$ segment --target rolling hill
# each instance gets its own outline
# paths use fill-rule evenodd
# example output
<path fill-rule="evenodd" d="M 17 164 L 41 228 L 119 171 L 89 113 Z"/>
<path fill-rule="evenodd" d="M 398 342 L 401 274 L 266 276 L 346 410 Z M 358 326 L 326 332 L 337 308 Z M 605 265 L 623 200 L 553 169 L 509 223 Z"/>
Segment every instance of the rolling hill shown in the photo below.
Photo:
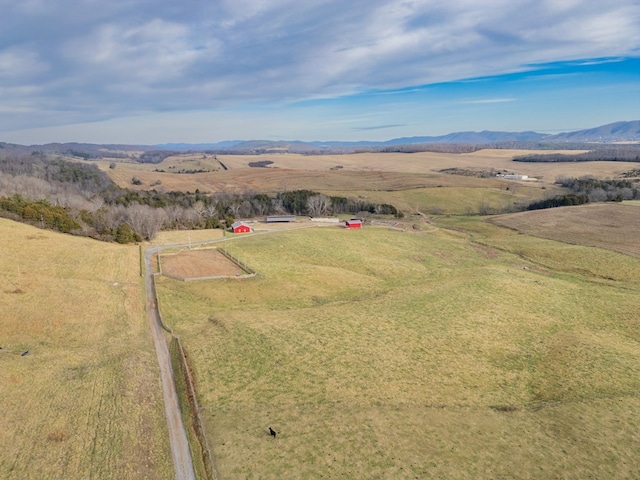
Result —
<path fill-rule="evenodd" d="M 484 147 L 503 148 L 555 148 L 555 144 L 562 143 L 564 148 L 570 147 L 580 149 L 592 148 L 594 144 L 606 144 L 626 142 L 633 143 L 640 143 L 640 120 L 633 121 L 620 121 L 592 128 L 551 135 L 532 131 L 516 132 L 486 130 L 478 132 L 471 131 L 455 132 L 438 136 L 423 136 L 401 137 L 383 141 L 313 141 L 307 142 L 296 140 L 230 140 L 208 143 L 170 143 L 154 145 L 100 145 L 81 143 L 56 143 L 27 146 L 0 142 L 0 152 L 29 154 L 36 152 L 71 155 L 86 158 L 125 158 L 135 156 L 139 152 L 164 150 L 179 151 L 208 151 L 224 153 L 255 153 L 259 152 L 324 153 L 330 152 L 345 153 L 366 149 L 376 150 L 395 149 L 405 146 L 439 146 L 447 151 L 447 146 L 462 145 L 472 148 Z"/>

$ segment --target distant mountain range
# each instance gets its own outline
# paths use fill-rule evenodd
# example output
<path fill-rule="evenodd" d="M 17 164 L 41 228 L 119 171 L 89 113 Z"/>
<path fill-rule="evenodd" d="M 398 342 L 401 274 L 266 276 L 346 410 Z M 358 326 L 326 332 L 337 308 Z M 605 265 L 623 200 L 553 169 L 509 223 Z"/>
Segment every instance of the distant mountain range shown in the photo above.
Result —
<path fill-rule="evenodd" d="M 212 143 L 189 144 L 183 143 L 169 143 L 154 146 L 158 148 L 174 150 L 274 150 L 281 149 L 303 151 L 303 150 L 370 148 L 390 147 L 404 145 L 455 144 L 486 145 L 491 144 L 525 142 L 546 143 L 599 143 L 640 142 L 640 120 L 634 121 L 621 121 L 593 128 L 552 135 L 530 131 L 521 132 L 487 131 L 475 132 L 471 131 L 451 133 L 439 136 L 420 136 L 396 138 L 385 141 L 319 141 L 305 142 L 297 141 L 241 140 Z"/>
<path fill-rule="evenodd" d="M 471 150 L 478 147 L 517 148 L 559 148 L 555 144 L 563 144 L 563 148 L 593 148 L 596 144 L 601 145 L 625 142 L 640 143 L 640 120 L 634 121 L 621 121 L 593 128 L 551 135 L 532 131 L 518 132 L 489 131 L 473 132 L 459 132 L 438 136 L 420 136 L 396 138 L 385 141 L 316 141 L 312 142 L 256 140 L 236 140 L 213 143 L 170 143 L 155 145 L 102 145 L 79 143 L 56 143 L 26 146 L 0 142 L 0 152 L 34 152 L 66 154 L 87 158 L 116 157 L 129 157 L 133 152 L 166 150 L 177 151 L 208 151 L 224 153 L 276 153 L 283 152 L 314 153 L 368 151 L 419 151 L 421 145 L 425 151 L 439 148 L 443 151 L 456 151 Z"/>

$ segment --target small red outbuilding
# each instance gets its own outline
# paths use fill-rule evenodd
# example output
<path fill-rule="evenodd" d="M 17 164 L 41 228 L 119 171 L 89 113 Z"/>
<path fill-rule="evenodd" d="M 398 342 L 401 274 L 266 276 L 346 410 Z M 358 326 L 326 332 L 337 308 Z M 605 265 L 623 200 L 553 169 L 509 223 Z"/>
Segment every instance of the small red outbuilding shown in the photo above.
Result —
<path fill-rule="evenodd" d="M 362 228 L 362 220 L 358 219 L 350 219 L 345 222 L 345 228 L 354 229 Z"/>
<path fill-rule="evenodd" d="M 252 232 L 252 228 L 248 225 L 242 222 L 238 221 L 232 224 L 232 229 L 233 233 L 250 233 Z"/>

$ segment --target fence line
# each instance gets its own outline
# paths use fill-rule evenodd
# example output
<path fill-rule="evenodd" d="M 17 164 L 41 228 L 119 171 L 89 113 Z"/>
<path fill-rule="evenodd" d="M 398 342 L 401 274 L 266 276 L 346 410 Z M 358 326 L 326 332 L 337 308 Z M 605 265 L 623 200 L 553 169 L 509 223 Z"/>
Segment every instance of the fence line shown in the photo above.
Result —
<path fill-rule="evenodd" d="M 216 247 L 216 250 L 236 265 L 247 273 L 240 275 L 215 275 L 199 277 L 183 277 L 176 275 L 163 272 L 162 273 L 161 258 L 160 252 L 157 253 L 157 263 L 159 274 L 180 281 L 188 282 L 193 281 L 206 280 L 225 279 L 229 278 L 242 279 L 250 278 L 256 276 L 257 272 L 225 249 L 220 247 Z M 179 251 L 170 255 L 179 255 L 183 250 Z"/>
<path fill-rule="evenodd" d="M 190 411 L 190 415 L 197 440 L 203 452 L 202 458 L 207 476 L 210 480 L 219 480 L 215 466 L 214 457 L 208 442 L 205 431 L 196 396 L 196 389 L 186 355 L 179 336 L 164 321 L 161 314 L 158 296 L 156 289 L 155 278 L 159 273 L 152 274 L 152 289 L 160 326 L 171 335 L 172 341 L 177 345 L 178 349 L 179 371 L 172 365 L 174 372 L 174 376 L 180 374 L 185 383 L 187 390 L 187 406 Z M 159 252 L 156 253 L 159 262 Z"/>
<path fill-rule="evenodd" d="M 223 275 L 200 277 L 190 277 L 186 278 L 171 274 L 165 273 L 164 272 L 163 276 L 176 280 L 186 282 L 206 280 L 226 279 L 230 278 L 239 279 L 243 279 L 250 278 L 256 276 L 256 273 L 252 273 L 241 275 Z"/>
<path fill-rule="evenodd" d="M 247 272 L 252 276 L 256 275 L 256 271 L 249 267 L 248 267 L 246 263 L 243 262 L 237 258 L 225 249 L 223 248 L 218 248 L 218 251 L 234 263 Z"/>
<path fill-rule="evenodd" d="M 179 366 L 178 367 L 183 378 L 187 389 L 186 395 L 194 432 L 199 444 L 201 448 L 201 456 L 207 477 L 213 480 L 219 480 L 215 468 L 214 458 L 204 429 L 204 423 L 200 414 L 200 408 L 197 400 L 194 381 L 186 354 L 183 347 L 179 336 L 174 334 L 171 341 L 177 346 Z"/>

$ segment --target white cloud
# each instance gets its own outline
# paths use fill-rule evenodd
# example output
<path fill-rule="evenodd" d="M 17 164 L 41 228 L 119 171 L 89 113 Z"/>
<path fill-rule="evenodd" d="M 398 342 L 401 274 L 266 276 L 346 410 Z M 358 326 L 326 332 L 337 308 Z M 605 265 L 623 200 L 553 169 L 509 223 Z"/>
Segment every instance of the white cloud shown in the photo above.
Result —
<path fill-rule="evenodd" d="M 425 84 L 522 71 L 535 64 L 565 60 L 637 55 L 640 42 L 640 4 L 635 0 L 616 0 L 608 3 L 585 0 L 423 0 L 309 0 L 219 0 L 211 2 L 196 0 L 109 0 L 61 0 L 54 2 L 0 0 L 3 13 L 0 23 L 0 93 L 5 110 L 29 112 L 41 104 L 43 115 L 27 113 L 7 116 L 0 111 L 0 128 L 39 126 L 68 122 L 90 121 L 142 113 L 214 108 L 245 102 L 281 102 L 346 95 L 357 92 L 401 92 Z M 35 89 L 6 96 L 7 88 L 18 85 L 31 86 Z"/>
<path fill-rule="evenodd" d="M 4 84 L 11 83 L 15 80 L 20 80 L 33 77 L 47 71 L 48 67 L 46 63 L 40 59 L 37 51 L 27 46 L 15 46 L 0 51 L 0 79 Z"/>

